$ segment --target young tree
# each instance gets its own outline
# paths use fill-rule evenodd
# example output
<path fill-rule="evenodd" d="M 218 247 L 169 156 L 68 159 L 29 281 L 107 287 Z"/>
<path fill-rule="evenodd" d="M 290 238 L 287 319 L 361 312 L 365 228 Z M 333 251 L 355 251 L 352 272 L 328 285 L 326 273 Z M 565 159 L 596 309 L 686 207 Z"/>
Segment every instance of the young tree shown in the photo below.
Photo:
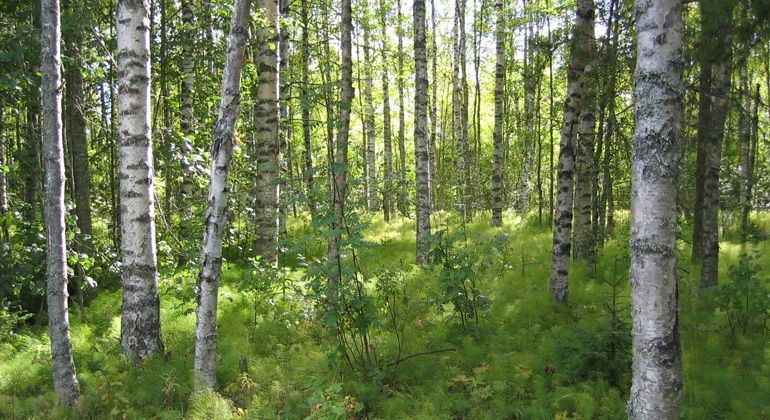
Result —
<path fill-rule="evenodd" d="M 571 41 L 568 74 L 568 82 L 561 136 L 557 188 L 557 206 L 553 239 L 550 293 L 557 302 L 566 303 L 568 299 L 568 281 L 571 245 L 571 236 L 573 209 L 573 183 L 575 167 L 575 144 L 581 125 L 581 113 L 585 107 L 584 94 L 586 87 L 586 67 L 590 65 L 590 53 L 593 36 L 594 14 L 593 0 L 578 0 L 576 18 Z"/>
<path fill-rule="evenodd" d="M 123 298 L 121 325 L 121 348 L 130 359 L 143 360 L 164 349 L 160 329 L 159 301 L 155 227 L 153 158 L 150 125 L 150 73 L 149 16 L 148 3 L 144 0 L 117 0 L 118 94 L 118 125 L 121 225 L 121 239 Z"/>
<path fill-rule="evenodd" d="M 366 164 L 368 180 L 368 189 L 367 206 L 370 211 L 377 211 L 379 189 L 378 189 L 376 157 L 376 138 L 375 115 L 373 99 L 373 85 L 372 70 L 370 65 L 371 61 L 370 29 L 368 0 L 365 0 L 363 4 L 363 20 L 360 25 L 363 27 L 364 53 L 364 61 L 362 66 L 364 74 L 364 85 L 363 94 L 365 103 L 363 119 L 366 136 Z"/>
<path fill-rule="evenodd" d="M 415 0 L 413 6 L 414 34 L 415 86 L 415 126 L 414 131 L 416 182 L 416 219 L 417 230 L 416 235 L 417 253 L 416 259 L 419 264 L 428 263 L 428 238 L 431 232 L 430 217 L 431 213 L 430 202 L 428 124 L 428 80 L 426 42 L 426 7 L 425 0 Z"/>
<path fill-rule="evenodd" d="M 397 0 L 397 29 L 396 29 L 398 41 L 397 52 L 397 83 L 399 99 L 399 112 L 398 116 L 399 120 L 398 145 L 399 154 L 398 201 L 398 207 L 402 216 L 408 216 L 409 212 L 408 196 L 407 192 L 406 173 L 405 124 L 404 85 L 404 60 L 403 37 L 403 23 L 401 5 L 401 0 Z"/>
<path fill-rule="evenodd" d="M 60 11 L 58 0 L 41 0 L 42 35 L 41 42 L 41 64 L 43 96 L 43 144 L 45 179 L 44 212 L 47 238 L 46 267 L 48 318 L 54 387 L 62 405 L 73 406 L 80 394 L 73 358 L 69 327 L 67 281 L 67 251 L 65 233 L 64 185 L 65 185 L 61 98 Z"/>
<path fill-rule="evenodd" d="M 684 63 L 682 49 L 683 20 L 681 0 L 636 0 L 637 60 L 635 75 L 636 121 L 633 141 L 631 209 L 631 272 L 633 328 L 633 377 L 628 408 L 629 419 L 678 419 L 682 387 L 682 370 L 680 340 L 678 326 L 678 303 L 676 263 L 677 185 L 682 138 L 682 118 L 684 87 L 682 76 Z"/>
<path fill-rule="evenodd" d="M 233 142 L 236 122 L 239 112 L 241 81 L 241 73 L 244 62 L 245 45 L 247 40 L 251 0 L 235 0 L 230 25 L 222 84 L 219 114 L 212 136 L 210 180 L 203 239 L 202 260 L 198 280 L 198 299 L 195 348 L 195 390 L 199 392 L 208 389 L 216 388 L 216 384 L 217 304 L 218 290 L 221 274 L 223 236 L 227 223 L 228 178 L 233 152 Z"/>
<path fill-rule="evenodd" d="M 380 15 L 382 46 L 382 77 L 383 99 L 383 135 L 384 157 L 384 174 L 383 203 L 384 220 L 388 222 L 393 211 L 392 204 L 393 181 L 392 176 L 393 168 L 391 118 L 390 111 L 389 84 L 387 36 L 388 20 L 387 14 L 389 9 L 385 0 L 380 0 Z"/>
<path fill-rule="evenodd" d="M 5 119 L 3 98 L 0 98 L 0 218 L 3 222 L 0 222 L 0 240 L 5 241 L 10 241 L 10 239 L 8 223 L 5 217 L 8 212 L 7 181 L 5 169 L 7 164 L 5 160 L 5 134 L 4 127 Z"/>
<path fill-rule="evenodd" d="M 494 123 L 493 140 L 494 144 L 493 157 L 492 192 L 493 199 L 492 218 L 492 224 L 499 227 L 502 223 L 502 212 L 503 208 L 502 187 L 503 159 L 503 123 L 505 83 L 505 27 L 504 4 L 503 0 L 495 0 L 495 8 L 497 13 L 496 30 L 496 52 L 494 114 Z"/>

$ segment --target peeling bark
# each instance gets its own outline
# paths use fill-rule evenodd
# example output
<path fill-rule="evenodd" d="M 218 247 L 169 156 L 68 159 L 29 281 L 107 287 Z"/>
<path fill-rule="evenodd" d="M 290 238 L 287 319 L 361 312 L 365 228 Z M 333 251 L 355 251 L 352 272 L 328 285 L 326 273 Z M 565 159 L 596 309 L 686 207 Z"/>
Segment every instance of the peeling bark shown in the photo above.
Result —
<path fill-rule="evenodd" d="M 414 0 L 413 8 L 414 28 L 415 92 L 415 125 L 414 132 L 416 179 L 416 219 L 417 231 L 416 236 L 417 250 L 416 259 L 419 264 L 428 263 L 428 238 L 431 232 L 430 218 L 429 150 L 428 139 L 428 80 L 426 42 L 426 9 L 425 0 Z"/>
<path fill-rule="evenodd" d="M 121 215 L 121 239 L 123 302 L 121 324 L 121 346 L 124 353 L 132 360 L 143 360 L 163 350 L 160 328 L 157 257 L 156 248 L 152 144 L 150 126 L 150 60 L 148 3 L 143 0 L 118 0 L 117 5 L 118 80 L 118 99 L 119 183 Z"/>
<path fill-rule="evenodd" d="M 59 0 L 41 0 L 41 65 L 43 97 L 43 146 L 45 177 L 44 209 L 47 241 L 46 270 L 48 317 L 48 325 L 51 344 L 52 369 L 54 388 L 62 405 L 73 407 L 80 394 L 72 353 L 68 314 L 67 271 L 67 251 L 65 233 L 65 218 L 64 195 L 65 185 L 61 96 L 60 13 Z"/>
<path fill-rule="evenodd" d="M 233 143 L 236 121 L 238 117 L 241 88 L 241 74 L 248 32 L 250 0 L 235 0 L 230 25 L 222 84 L 219 114 L 212 136 L 210 179 L 202 249 L 202 260 L 198 280 L 198 299 L 195 347 L 195 392 L 216 388 L 217 305 L 218 291 L 221 274 L 223 236 L 227 223 L 228 178 L 233 152 Z"/>
<path fill-rule="evenodd" d="M 493 199 L 492 216 L 492 224 L 499 227 L 502 223 L 503 200 L 502 196 L 503 148 L 503 123 L 505 84 L 505 28 L 504 5 L 503 0 L 495 0 L 495 8 L 497 13 L 496 30 L 496 56 L 495 79 L 494 116 L 494 122 L 493 141 L 494 145 L 493 156 L 492 195 Z"/>
<path fill-rule="evenodd" d="M 682 364 L 679 332 L 677 278 L 676 268 L 677 184 L 681 158 L 683 97 L 684 97 L 682 39 L 683 27 L 681 2 L 676 0 L 636 0 L 638 54 L 635 74 L 636 122 L 633 143 L 631 207 L 631 274 L 633 331 L 633 376 L 628 409 L 629 419 L 678 419 L 682 389 Z"/>

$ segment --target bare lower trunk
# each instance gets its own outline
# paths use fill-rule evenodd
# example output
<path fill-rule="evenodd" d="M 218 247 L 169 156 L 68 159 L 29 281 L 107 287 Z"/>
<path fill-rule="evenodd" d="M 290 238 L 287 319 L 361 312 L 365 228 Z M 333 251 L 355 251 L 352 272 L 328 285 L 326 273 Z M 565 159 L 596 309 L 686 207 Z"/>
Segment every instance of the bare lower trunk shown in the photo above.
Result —
<path fill-rule="evenodd" d="M 61 87 L 60 22 L 59 0 L 41 0 L 42 35 L 41 40 L 41 63 L 43 98 L 43 144 L 45 175 L 45 185 L 44 208 L 47 239 L 46 266 L 47 296 L 49 331 L 51 342 L 52 371 L 54 387 L 62 405 L 73 406 L 80 394 L 72 353 L 72 347 L 69 330 L 67 280 L 67 253 L 65 231 L 64 187 L 65 183 L 62 129 Z"/>
<path fill-rule="evenodd" d="M 573 208 L 573 183 L 575 167 L 575 152 L 576 142 L 581 126 L 581 113 L 585 106 L 584 96 L 585 72 L 590 59 L 589 54 L 592 40 L 594 8 L 593 0 L 579 0 L 576 21 L 573 31 L 569 62 L 567 96 L 565 103 L 561 135 L 557 187 L 557 204 L 553 237 L 552 260 L 550 283 L 550 293 L 557 302 L 566 303 L 568 299 L 570 255 Z"/>
<path fill-rule="evenodd" d="M 189 235 L 190 213 L 190 208 L 194 184 L 194 173 L 190 154 L 193 150 L 194 143 L 191 137 L 195 133 L 193 104 L 195 75 L 194 60 L 194 55 L 191 48 L 187 48 L 183 51 L 182 64 L 182 76 L 180 88 L 180 128 L 184 138 L 185 155 L 181 161 L 181 174 L 182 178 L 180 186 L 179 209 L 178 213 L 181 217 L 179 231 L 182 239 L 188 239 Z M 181 0 L 182 22 L 189 35 L 193 34 L 195 24 L 192 4 L 192 0 Z M 181 258 L 180 262 L 185 262 L 186 258 Z"/>
<path fill-rule="evenodd" d="M 494 102 L 495 106 L 493 140 L 494 144 L 493 159 L 492 192 L 493 199 L 492 216 L 492 224 L 499 227 L 502 223 L 502 216 L 503 204 L 502 200 L 503 144 L 503 124 L 505 81 L 505 26 L 504 7 L 503 0 L 496 0 L 495 7 L 497 15 L 496 40 L 495 94 Z"/>
<path fill-rule="evenodd" d="M 403 62 L 404 60 L 401 0 L 397 0 L 397 18 L 398 22 L 397 26 L 398 46 L 397 53 L 398 57 L 397 62 L 397 80 L 399 100 L 399 121 L 398 144 L 399 156 L 398 199 L 398 204 L 399 212 L 404 216 L 408 216 L 409 212 L 406 178 L 406 162 L 405 139 L 405 119 Z"/>
<path fill-rule="evenodd" d="M 212 137 L 210 180 L 203 240 L 202 259 L 198 280 L 198 300 L 195 347 L 195 392 L 216 388 L 217 303 L 218 291 L 221 274 L 223 236 L 227 223 L 228 178 L 233 151 L 233 140 L 236 121 L 238 117 L 241 85 L 241 73 L 248 30 L 250 0 L 235 0 L 230 26 L 222 85 L 219 114 Z"/>
<path fill-rule="evenodd" d="M 582 47 L 581 52 L 585 58 L 582 95 L 583 102 L 580 112 L 580 119 L 576 147 L 575 195 L 573 229 L 574 246 L 573 251 L 575 260 L 583 259 L 587 261 L 590 272 L 594 264 L 595 254 L 595 244 L 592 227 L 591 213 L 592 203 L 592 190 L 596 177 L 596 171 L 594 165 L 595 131 L 595 117 L 596 99 L 595 88 L 596 84 L 594 66 L 595 68 L 596 43 L 594 33 L 594 17 L 595 11 L 593 0 L 588 1 L 582 0 L 580 13 L 585 13 L 584 19 L 588 20 L 580 33 Z"/>
<path fill-rule="evenodd" d="M 160 328 L 158 282 L 155 229 L 153 163 L 150 124 L 150 62 L 148 5 L 145 1 L 119 0 L 117 6 L 118 73 L 119 145 L 119 159 L 121 214 L 121 234 L 123 301 L 121 324 L 121 348 L 130 359 L 143 360 L 163 350 Z"/>
<path fill-rule="evenodd" d="M 428 259 L 428 238 L 431 231 L 430 220 L 429 171 L 428 116 L 428 80 L 426 42 L 426 9 L 425 0 L 415 0 L 413 5 L 414 21 L 414 33 L 415 85 L 415 124 L 414 133 L 416 176 L 417 256 L 416 260 L 420 264 L 426 263 Z"/>
<path fill-rule="evenodd" d="M 257 32 L 258 42 L 258 60 L 259 66 L 257 100 L 257 107 L 255 113 L 255 122 L 257 134 L 257 159 L 259 169 L 255 207 L 256 215 L 256 236 L 254 242 L 254 252 L 267 260 L 275 260 L 278 229 L 278 196 L 279 186 L 278 182 L 279 160 L 279 118 L 278 59 L 279 37 L 277 0 L 260 0 L 260 8 L 264 10 L 266 22 Z"/>
<path fill-rule="evenodd" d="M 4 217 L 8 214 L 7 181 L 5 169 L 0 169 L 0 218 L 3 222 L 0 222 L 0 240 L 5 241 L 9 241 L 10 239 L 8 224 Z M 3 99 L 0 97 L 0 167 L 6 168 L 7 163 L 5 160 L 5 148 L 4 125 L 5 121 L 4 114 L 4 106 Z"/>
<path fill-rule="evenodd" d="M 682 372 L 681 351 L 678 324 L 678 298 L 676 265 L 677 185 L 682 138 L 681 120 L 683 105 L 682 4 L 676 0 L 637 0 L 636 5 L 638 19 L 636 28 L 638 54 L 635 76 L 636 122 L 633 144 L 631 209 L 631 277 L 633 313 L 633 377 L 628 408 L 629 419 L 680 419 L 679 407 L 682 392 Z"/>
<path fill-rule="evenodd" d="M 314 177 L 311 170 L 313 166 L 311 134 L 312 129 L 311 124 L 311 105 L 309 85 L 309 73 L 308 66 L 302 65 L 302 120 L 303 134 L 304 174 L 308 196 L 308 208 L 313 216 L 316 210 L 316 204 L 314 190 Z M 309 63 L 310 60 L 309 31 L 308 9 L 307 0 L 302 0 L 301 4 L 302 42 L 301 53 L 303 63 Z"/>
<path fill-rule="evenodd" d="M 389 89 L 388 55 L 387 42 L 388 38 L 387 33 L 388 23 L 387 14 L 388 10 L 385 0 L 380 0 L 380 8 L 382 47 L 382 77 L 383 99 L 383 135 L 384 157 L 384 178 L 383 205 L 384 219 L 387 223 L 393 210 L 392 200 L 393 188 L 392 178 L 393 174 L 392 137 L 390 108 Z"/>
<path fill-rule="evenodd" d="M 742 164 L 743 171 L 742 172 L 743 179 L 742 186 L 742 210 L 741 223 L 744 240 L 747 239 L 747 234 L 749 227 L 749 218 L 752 207 L 752 203 L 754 180 L 754 170 L 758 140 L 758 128 L 759 116 L 758 111 L 760 99 L 760 86 L 757 85 L 753 99 L 750 92 L 746 91 L 747 97 L 746 105 L 747 117 L 749 118 L 747 134 L 748 138 L 745 160 Z M 742 145 L 742 160 L 744 159 Z M 747 111 L 751 108 L 750 115 Z"/>
<path fill-rule="evenodd" d="M 368 189 L 367 206 L 370 211 L 376 211 L 378 206 L 378 193 L 376 158 L 376 136 L 373 94 L 372 96 L 373 86 L 372 69 L 368 64 L 363 65 L 364 77 L 364 99 L 365 103 L 364 126 L 366 133 L 366 162 L 368 181 Z M 364 63 L 371 63 L 370 44 L 370 37 L 369 22 L 362 23 L 363 28 L 364 46 Z M 368 16 L 368 4 L 364 11 Z"/>

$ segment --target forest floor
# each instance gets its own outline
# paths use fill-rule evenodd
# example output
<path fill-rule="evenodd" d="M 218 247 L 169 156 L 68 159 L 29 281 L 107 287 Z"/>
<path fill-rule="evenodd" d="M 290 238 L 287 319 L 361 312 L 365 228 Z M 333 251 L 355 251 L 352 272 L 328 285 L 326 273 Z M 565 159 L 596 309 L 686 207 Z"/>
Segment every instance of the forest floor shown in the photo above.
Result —
<path fill-rule="evenodd" d="M 484 216 L 446 236 L 455 264 L 450 270 L 425 270 L 414 266 L 414 221 L 400 218 L 387 224 L 377 217 L 361 232 L 367 245 L 358 254 L 363 281 L 378 305 L 390 308 L 383 325 L 371 323 L 367 343 L 380 370 L 366 372 L 344 363 L 323 320 L 319 319 L 308 278 L 313 264 L 309 254 L 325 252 L 325 242 L 317 238 L 288 249 L 294 253 L 284 274 L 264 282 L 265 274 L 245 265 L 226 264 L 220 296 L 218 380 L 221 392 L 195 396 L 191 393 L 195 315 L 194 272 L 161 275 L 162 325 L 166 353 L 135 368 L 120 356 L 120 290 L 102 290 L 83 312 L 73 309 L 71 319 L 75 361 L 83 395 L 76 413 L 56 406 L 56 397 L 52 390 L 49 341 L 44 326 L 29 326 L 0 341 L 0 418 L 102 418 L 219 419 L 223 418 L 286 419 L 487 419 L 624 418 L 630 380 L 630 300 L 627 222 L 621 222 L 598 255 L 595 276 L 582 263 L 572 269 L 569 306 L 553 304 L 548 294 L 551 230 L 509 215 L 503 228 L 491 228 Z M 680 307 L 684 376 L 682 419 L 770 419 L 770 340 L 762 319 L 747 319 L 746 331 L 729 312 L 715 308 L 732 293 L 744 301 L 743 290 L 702 291 L 689 260 L 689 244 L 680 240 Z M 770 268 L 770 242 L 738 244 L 727 231 L 720 252 L 720 283 L 731 284 L 730 267 L 741 267 L 739 254 L 754 254 L 759 264 Z M 462 271 L 462 283 L 479 290 L 473 311 L 457 311 L 445 284 Z M 392 278 L 398 300 L 379 301 L 375 278 Z M 289 235 L 298 239 L 313 233 L 308 222 L 292 220 Z M 433 229 L 444 229 L 450 222 L 437 217 Z M 768 299 L 766 281 L 763 295 L 745 295 L 749 299 Z M 395 362 L 412 354 L 451 349 Z M 762 269 L 756 276 L 766 280 L 770 273 Z"/>

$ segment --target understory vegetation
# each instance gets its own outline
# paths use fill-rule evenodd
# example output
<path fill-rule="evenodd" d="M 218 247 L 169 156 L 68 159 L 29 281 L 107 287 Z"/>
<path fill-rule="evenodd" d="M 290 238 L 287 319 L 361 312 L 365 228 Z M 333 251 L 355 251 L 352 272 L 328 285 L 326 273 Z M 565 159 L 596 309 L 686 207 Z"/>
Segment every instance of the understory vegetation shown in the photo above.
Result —
<path fill-rule="evenodd" d="M 548 293 L 552 236 L 549 228 L 508 213 L 502 228 L 493 228 L 483 215 L 464 225 L 446 214 L 433 215 L 436 231 L 431 243 L 432 266 L 423 269 L 414 264 L 414 221 L 403 217 L 384 224 L 380 217 L 358 220 L 342 249 L 355 263 L 345 268 L 334 296 L 324 289 L 326 242 L 317 237 L 309 219 L 291 219 L 281 270 L 267 268 L 258 260 L 225 263 L 220 297 L 217 377 L 220 391 L 192 394 L 195 319 L 194 274 L 168 262 L 161 270 L 161 311 L 165 354 L 147 360 L 137 369 L 119 354 L 121 289 L 106 286 L 84 310 L 71 310 L 73 351 L 82 393 L 75 411 L 59 406 L 51 385 L 50 348 L 44 320 L 0 319 L 0 328 L 5 333 L 0 344 L 0 419 L 36 418 L 343 419 L 485 419 L 624 418 L 631 373 L 630 297 L 627 222 L 618 224 L 615 237 L 606 240 L 592 277 L 584 263 L 571 270 L 569 305 L 554 304 Z M 720 287 L 702 291 L 688 258 L 680 258 L 679 298 L 685 382 L 682 419 L 764 419 L 770 417 L 770 369 L 768 272 L 761 266 L 770 267 L 770 246 L 765 242 L 738 243 L 721 242 Z M 770 219 L 759 214 L 756 232 L 768 232 Z M 689 243 L 680 239 L 678 252 L 689 256 Z"/>

